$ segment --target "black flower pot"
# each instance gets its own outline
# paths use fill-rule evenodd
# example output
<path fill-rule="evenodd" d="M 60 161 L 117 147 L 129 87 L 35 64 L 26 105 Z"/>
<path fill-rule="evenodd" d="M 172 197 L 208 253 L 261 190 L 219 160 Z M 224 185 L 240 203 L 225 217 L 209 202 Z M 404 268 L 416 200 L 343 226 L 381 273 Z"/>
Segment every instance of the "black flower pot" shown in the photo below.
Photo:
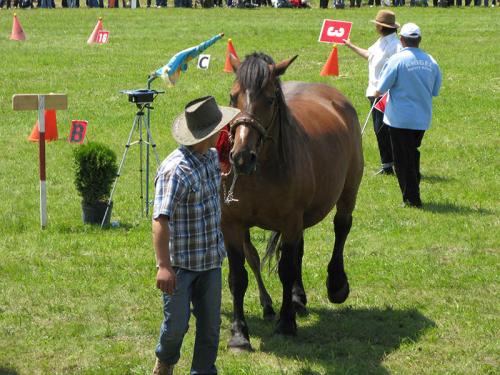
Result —
<path fill-rule="evenodd" d="M 85 204 L 82 200 L 82 218 L 84 223 L 89 224 L 96 224 L 100 225 L 102 223 L 105 213 L 106 217 L 104 221 L 104 226 L 108 226 L 110 223 L 111 213 L 113 205 L 111 201 L 107 214 L 106 213 L 107 202 L 103 202 L 99 201 L 92 204 Z"/>

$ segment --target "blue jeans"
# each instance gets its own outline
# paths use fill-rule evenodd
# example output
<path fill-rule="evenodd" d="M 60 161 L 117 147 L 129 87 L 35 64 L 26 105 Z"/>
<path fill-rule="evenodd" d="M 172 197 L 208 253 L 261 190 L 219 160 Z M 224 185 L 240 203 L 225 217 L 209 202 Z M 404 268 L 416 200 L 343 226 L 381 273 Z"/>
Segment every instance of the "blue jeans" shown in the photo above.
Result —
<path fill-rule="evenodd" d="M 190 311 L 190 303 L 193 307 L 193 314 L 196 318 L 196 335 L 190 374 L 217 374 L 215 363 L 217 355 L 221 320 L 220 313 L 222 283 L 221 278 L 221 267 L 205 271 L 197 272 L 179 268 L 175 268 L 177 279 L 176 289 L 173 295 L 163 294 L 164 312 L 164 320 L 161 326 L 159 343 L 156 348 L 156 357 L 166 364 L 176 364 L 180 357 L 180 351 L 184 336 L 189 327 Z"/>

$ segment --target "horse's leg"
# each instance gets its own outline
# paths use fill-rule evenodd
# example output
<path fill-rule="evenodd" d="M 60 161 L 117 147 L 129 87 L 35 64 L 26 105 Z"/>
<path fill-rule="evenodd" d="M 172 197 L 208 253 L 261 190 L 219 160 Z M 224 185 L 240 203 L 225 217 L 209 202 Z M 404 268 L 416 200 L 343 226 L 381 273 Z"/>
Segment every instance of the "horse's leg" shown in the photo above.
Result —
<path fill-rule="evenodd" d="M 228 277 L 229 285 L 233 298 L 233 320 L 231 328 L 231 338 L 228 343 L 228 348 L 235 350 L 244 350 L 251 351 L 252 349 L 249 338 L 249 333 L 244 314 L 244 298 L 248 283 L 248 276 L 245 267 L 245 257 L 243 248 L 244 238 L 244 228 L 233 226 L 226 228 L 223 223 L 223 229 L 224 237 L 229 263 L 229 273 Z"/>
<path fill-rule="evenodd" d="M 304 252 L 304 241 L 303 234 L 297 246 L 298 272 L 297 279 L 294 284 L 292 291 L 292 299 L 296 313 L 300 316 L 304 316 L 308 314 L 308 311 L 306 307 L 307 299 L 305 291 L 303 286 L 302 275 L 302 260 Z"/>
<path fill-rule="evenodd" d="M 295 236 L 287 236 L 286 233 L 283 233 L 281 245 L 281 255 L 278 267 L 278 271 L 283 288 L 282 295 L 282 304 L 280 312 L 280 317 L 277 323 L 276 333 L 287 335 L 295 335 L 297 331 L 296 318 L 296 314 L 292 299 L 292 292 L 293 286 L 297 279 L 298 273 L 298 261 L 297 250 L 301 237 L 302 231 L 297 231 L 299 234 Z"/>
<path fill-rule="evenodd" d="M 260 259 L 259 255 L 257 251 L 251 242 L 250 237 L 249 231 L 248 230 L 245 237 L 244 250 L 245 257 L 253 272 L 257 282 L 259 290 L 259 295 L 260 303 L 263 309 L 263 318 L 266 320 L 274 320 L 275 316 L 274 310 L 272 306 L 272 300 L 266 289 L 262 279 L 260 268 Z"/>
<path fill-rule="evenodd" d="M 333 254 L 328 266 L 328 275 L 326 283 L 330 302 L 335 303 L 343 303 L 347 298 L 349 294 L 349 285 L 347 276 L 344 269 L 344 265 L 343 256 L 344 246 L 352 224 L 352 214 L 355 205 L 357 190 L 357 188 L 345 188 L 337 204 L 337 211 L 334 218 L 334 224 L 335 240 Z"/>

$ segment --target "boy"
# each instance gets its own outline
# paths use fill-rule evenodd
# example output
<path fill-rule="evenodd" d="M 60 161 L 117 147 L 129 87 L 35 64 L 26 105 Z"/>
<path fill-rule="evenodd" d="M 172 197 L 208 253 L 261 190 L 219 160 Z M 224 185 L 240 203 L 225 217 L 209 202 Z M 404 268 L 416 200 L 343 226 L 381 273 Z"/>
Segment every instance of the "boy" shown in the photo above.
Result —
<path fill-rule="evenodd" d="M 156 351 L 157 361 L 152 374 L 159 375 L 173 374 L 173 369 L 180 356 L 180 350 L 184 336 L 188 329 L 191 302 L 196 320 L 196 338 L 190 374 L 217 374 L 215 363 L 219 340 L 221 292 L 221 264 L 226 255 L 220 224 L 220 172 L 217 152 L 214 148 L 219 131 L 239 113 L 238 109 L 218 106 L 214 98 L 210 96 L 194 100 L 186 105 L 184 113 L 177 117 L 173 125 L 173 137 L 181 146 L 169 155 L 160 166 L 155 181 L 155 196 L 153 216 L 153 240 L 158 268 L 156 280 L 157 287 L 163 292 L 164 318 Z"/>

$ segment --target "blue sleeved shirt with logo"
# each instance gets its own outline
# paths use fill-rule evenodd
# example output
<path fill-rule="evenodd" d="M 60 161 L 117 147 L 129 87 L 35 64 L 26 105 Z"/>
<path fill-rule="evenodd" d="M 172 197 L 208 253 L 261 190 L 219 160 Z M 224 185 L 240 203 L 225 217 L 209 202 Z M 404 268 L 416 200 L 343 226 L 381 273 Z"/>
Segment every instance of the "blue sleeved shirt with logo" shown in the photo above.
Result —
<path fill-rule="evenodd" d="M 442 76 L 437 62 L 429 55 L 420 49 L 407 47 L 394 55 L 388 60 L 383 69 L 378 83 L 377 90 L 382 93 L 390 91 L 389 99 L 386 106 L 384 117 L 384 122 L 391 127 L 418 130 L 427 130 L 430 126 L 432 115 L 432 97 L 438 95 L 442 80 Z"/>

